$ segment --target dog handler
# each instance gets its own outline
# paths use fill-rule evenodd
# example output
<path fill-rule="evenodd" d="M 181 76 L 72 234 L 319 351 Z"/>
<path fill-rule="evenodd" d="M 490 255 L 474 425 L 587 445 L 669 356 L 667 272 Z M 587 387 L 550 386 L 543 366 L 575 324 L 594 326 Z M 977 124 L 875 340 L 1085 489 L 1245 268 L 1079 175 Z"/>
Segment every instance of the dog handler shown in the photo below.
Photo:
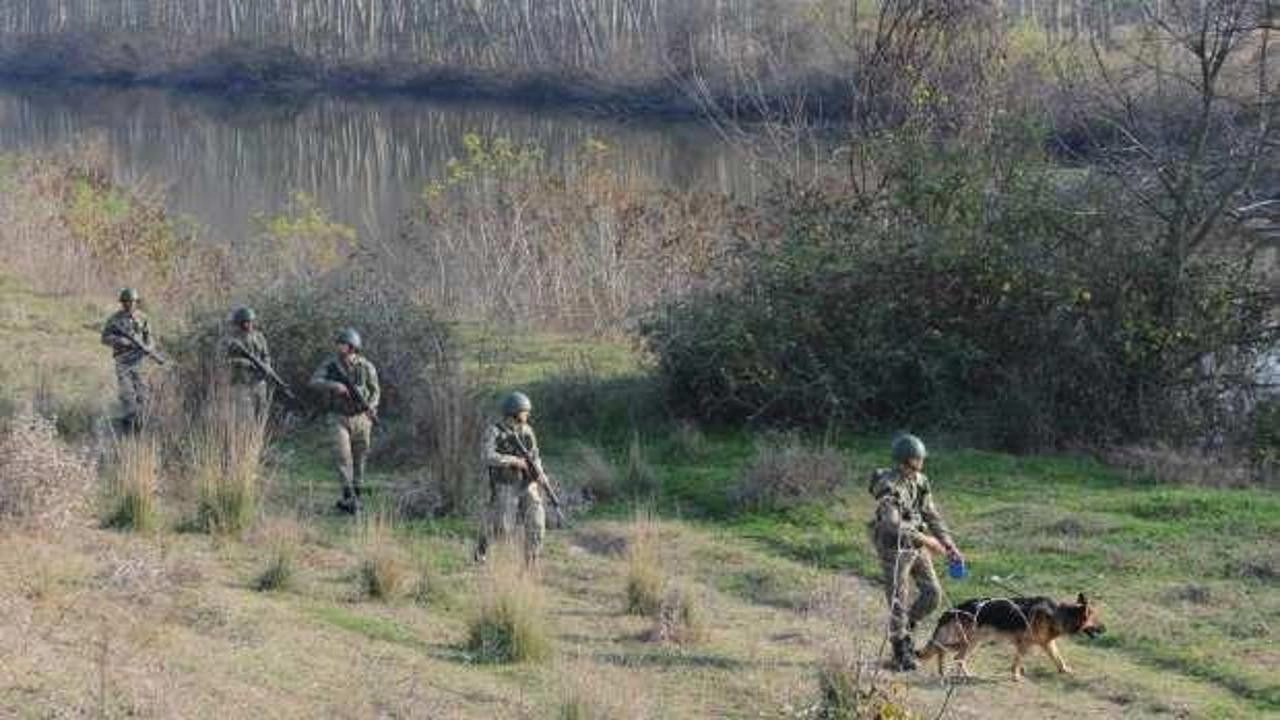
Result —
<path fill-rule="evenodd" d="M 877 469 L 872 474 L 869 490 L 876 500 L 875 516 L 870 525 L 872 538 L 882 565 L 889 609 L 889 636 L 893 651 L 892 668 L 897 671 L 913 671 L 917 666 L 911 633 L 919 622 L 938 606 L 941 590 L 932 562 L 932 553 L 946 554 L 953 563 L 963 563 L 963 558 L 933 501 L 928 479 L 922 472 L 927 454 L 924 443 L 916 436 L 904 433 L 896 436 L 892 443 L 893 469 Z M 918 591 L 915 601 L 908 606 L 909 583 L 913 579 Z"/>

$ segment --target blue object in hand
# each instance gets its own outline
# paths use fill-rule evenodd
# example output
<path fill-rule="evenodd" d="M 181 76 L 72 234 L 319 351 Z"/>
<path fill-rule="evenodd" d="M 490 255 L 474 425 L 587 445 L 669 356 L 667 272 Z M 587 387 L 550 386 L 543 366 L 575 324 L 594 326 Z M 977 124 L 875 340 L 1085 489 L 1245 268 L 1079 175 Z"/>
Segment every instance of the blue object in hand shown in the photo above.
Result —
<path fill-rule="evenodd" d="M 949 561 L 948 572 L 951 578 L 956 579 L 963 579 L 967 577 L 968 573 L 966 565 L 962 559 L 953 559 Z"/>

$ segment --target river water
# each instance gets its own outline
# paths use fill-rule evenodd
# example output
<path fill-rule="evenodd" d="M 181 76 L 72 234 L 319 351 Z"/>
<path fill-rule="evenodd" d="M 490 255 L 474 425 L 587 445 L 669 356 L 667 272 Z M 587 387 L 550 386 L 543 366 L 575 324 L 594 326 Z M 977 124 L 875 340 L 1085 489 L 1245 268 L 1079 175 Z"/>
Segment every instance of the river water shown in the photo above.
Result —
<path fill-rule="evenodd" d="M 296 191 L 311 194 L 338 219 L 370 237 L 391 233 L 404 208 L 432 181 L 440 178 L 449 158 L 464 156 L 463 137 L 469 133 L 539 146 L 553 172 L 573 173 L 588 139 L 603 142 L 609 149 L 605 160 L 620 173 L 648 179 L 674 189 L 703 189 L 750 196 L 761 189 L 748 157 L 707 126 L 690 122 L 629 122 L 484 104 L 440 103 L 401 98 L 362 99 L 314 97 L 301 101 L 234 100 L 155 89 L 114 89 L 70 87 L 55 90 L 0 90 L 0 151 L 49 150 L 80 141 L 100 150 L 116 179 L 141 182 L 164 193 L 170 209 L 193 217 L 216 237 L 231 240 L 253 230 L 252 216 L 277 210 Z"/>

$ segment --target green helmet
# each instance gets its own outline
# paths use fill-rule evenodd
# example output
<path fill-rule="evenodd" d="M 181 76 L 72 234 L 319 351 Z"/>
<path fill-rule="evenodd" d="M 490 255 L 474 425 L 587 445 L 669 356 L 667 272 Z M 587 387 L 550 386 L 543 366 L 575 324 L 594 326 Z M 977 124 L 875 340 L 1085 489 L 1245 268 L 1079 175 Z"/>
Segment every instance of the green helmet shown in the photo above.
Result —
<path fill-rule="evenodd" d="M 899 433 L 892 441 L 892 455 L 895 462 L 900 464 L 911 458 L 925 459 L 927 455 L 926 447 L 922 441 L 914 435 L 907 433 Z"/>
<path fill-rule="evenodd" d="M 256 321 L 256 313 L 252 307 L 243 306 L 238 308 L 233 312 L 232 319 L 233 323 L 238 325 L 243 323 Z"/>
<path fill-rule="evenodd" d="M 362 346 L 361 338 L 358 332 L 353 328 L 344 328 L 336 335 L 336 341 L 342 343 L 349 345 L 356 350 L 360 350 Z"/>
<path fill-rule="evenodd" d="M 130 301 L 137 302 L 140 298 L 139 294 L 133 287 L 124 287 L 119 294 L 119 301 L 122 302 Z"/>
<path fill-rule="evenodd" d="M 518 391 L 515 391 L 508 394 L 502 401 L 502 411 L 505 416 L 514 416 L 521 411 L 528 412 L 532 412 L 532 404 L 528 396 Z"/>

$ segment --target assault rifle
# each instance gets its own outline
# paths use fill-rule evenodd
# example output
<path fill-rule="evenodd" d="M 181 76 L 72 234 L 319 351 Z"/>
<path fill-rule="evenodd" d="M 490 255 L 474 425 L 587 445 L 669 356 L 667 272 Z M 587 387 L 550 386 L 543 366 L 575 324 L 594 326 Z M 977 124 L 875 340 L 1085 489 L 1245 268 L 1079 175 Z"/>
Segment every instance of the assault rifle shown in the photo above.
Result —
<path fill-rule="evenodd" d="M 549 499 L 559 527 L 567 527 L 569 523 L 563 511 L 563 505 L 549 478 L 543 470 L 540 463 L 534 459 L 529 449 L 525 447 L 518 434 L 513 434 L 518 456 L 525 461 L 527 468 L 527 476 L 531 482 L 536 483 Z"/>
<path fill-rule="evenodd" d="M 376 408 L 370 405 L 368 397 L 363 391 L 351 378 L 347 373 L 339 360 L 334 365 L 338 373 L 337 381 L 347 388 L 350 397 L 356 405 L 358 411 L 367 413 L 372 423 L 376 425 L 378 421 Z"/>
<path fill-rule="evenodd" d="M 131 332 L 122 328 L 116 328 L 111 331 L 111 334 L 124 339 L 128 341 L 137 349 L 160 365 L 166 364 L 168 360 L 165 356 L 150 346 L 144 343 L 135 335 Z"/>
<path fill-rule="evenodd" d="M 239 340 L 231 339 L 228 344 L 229 349 L 250 362 L 255 369 L 268 379 L 292 402 L 297 402 L 297 398 L 288 385 L 276 372 L 272 367 L 250 350 Z"/>

